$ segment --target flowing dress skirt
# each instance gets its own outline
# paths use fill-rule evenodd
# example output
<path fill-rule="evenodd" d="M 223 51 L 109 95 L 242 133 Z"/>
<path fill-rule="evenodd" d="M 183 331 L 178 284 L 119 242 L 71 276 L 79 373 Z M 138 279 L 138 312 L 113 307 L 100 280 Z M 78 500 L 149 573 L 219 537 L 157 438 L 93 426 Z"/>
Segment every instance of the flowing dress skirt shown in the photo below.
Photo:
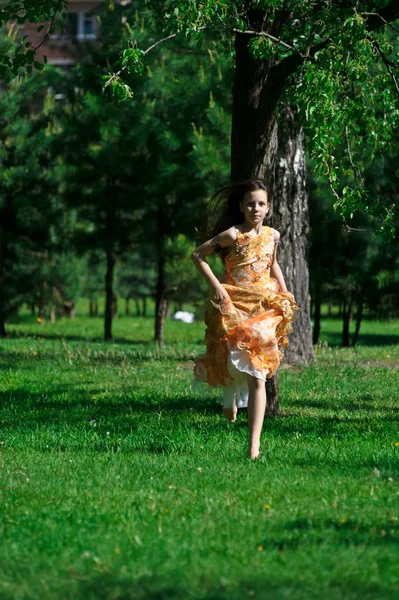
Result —
<path fill-rule="evenodd" d="M 209 299 L 205 308 L 206 335 L 205 333 L 206 353 L 195 360 L 194 375 L 197 382 L 204 382 L 213 387 L 223 387 L 223 402 L 225 407 L 233 406 L 234 400 L 239 408 L 247 406 L 248 396 L 247 375 L 264 380 L 275 375 L 283 355 L 281 350 L 288 345 L 288 338 L 294 314 L 298 308 L 291 293 L 277 291 L 277 282 L 271 278 L 267 286 L 258 287 L 254 285 L 244 286 L 223 284 L 229 295 L 228 299 L 218 304 Z"/>

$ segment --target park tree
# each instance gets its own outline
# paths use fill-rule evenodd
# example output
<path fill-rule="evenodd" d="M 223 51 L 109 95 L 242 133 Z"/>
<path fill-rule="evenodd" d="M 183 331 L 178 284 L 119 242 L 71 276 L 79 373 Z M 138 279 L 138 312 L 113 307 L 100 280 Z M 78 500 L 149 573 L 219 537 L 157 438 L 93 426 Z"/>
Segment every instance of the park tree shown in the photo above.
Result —
<path fill-rule="evenodd" d="M 69 208 L 78 214 L 78 225 L 74 239 L 77 250 L 83 254 L 89 250 L 104 251 L 107 263 L 106 274 L 105 340 L 112 338 L 112 320 L 115 295 L 114 275 L 117 262 L 139 251 L 155 268 L 155 341 L 163 344 L 163 327 L 171 291 L 175 286 L 166 275 L 168 262 L 175 259 L 173 240 L 183 233 L 192 237 L 203 213 L 203 199 L 210 189 L 210 178 L 202 179 L 197 173 L 198 165 L 209 172 L 212 160 L 213 177 L 222 170 L 227 177 L 229 119 L 223 108 L 226 104 L 224 73 L 229 70 L 218 56 L 217 44 L 210 42 L 204 50 L 184 46 L 179 42 L 153 56 L 148 64 L 146 79 L 131 73 L 129 82 L 134 92 L 133 97 L 121 105 L 107 90 L 102 94 L 99 71 L 106 73 L 108 63 L 116 59 L 132 29 L 120 25 L 129 19 L 143 39 L 157 34 L 156 24 L 145 3 L 135 3 L 136 10 L 118 5 L 102 14 L 100 44 L 82 59 L 57 90 L 57 95 L 65 96 L 55 117 L 59 125 L 59 134 L 52 148 L 59 161 L 60 191 Z M 153 269 L 149 269 L 148 286 L 142 280 L 143 298 L 147 297 Z M 211 152 L 211 146 L 217 136 L 223 139 L 224 152 L 216 142 Z M 204 161 L 204 146 L 208 148 L 208 156 Z M 170 78 L 169 72 L 179 73 L 178 77 Z"/>
<path fill-rule="evenodd" d="M 378 216 L 381 222 L 380 228 L 392 233 L 392 208 L 381 204 L 366 188 L 361 170 L 364 151 L 373 157 L 384 150 L 398 122 L 398 86 L 395 74 L 396 64 L 391 55 L 393 49 L 386 32 L 399 17 L 399 2 L 376 0 L 333 2 L 329 0 L 308 0 L 300 3 L 288 0 L 237 0 L 228 3 L 216 0 L 181 0 L 150 3 L 163 23 L 166 36 L 157 41 L 164 43 L 174 37 L 193 37 L 199 39 L 216 30 L 234 54 L 235 66 L 233 88 L 231 151 L 231 180 L 265 176 L 274 190 L 272 224 L 282 231 L 280 257 L 289 287 L 302 308 L 287 356 L 296 362 L 306 362 L 313 357 L 309 309 L 306 235 L 308 230 L 308 197 L 306 183 L 304 129 L 318 171 L 327 177 L 335 198 L 335 204 L 346 223 L 355 211 L 362 208 Z M 139 68 L 154 45 L 142 49 L 133 38 L 122 67 L 108 78 L 107 85 L 116 89 L 123 85 L 124 72 Z M 353 171 L 355 186 L 343 186 L 339 176 L 347 170 Z M 339 164 L 336 159 L 337 146 L 346 148 Z"/>
<path fill-rule="evenodd" d="M 288 284 L 303 308 L 288 353 L 292 360 L 305 362 L 312 358 L 308 305 L 306 247 L 305 239 L 308 226 L 308 215 L 305 164 L 305 137 L 317 171 L 326 177 L 334 194 L 335 204 L 349 230 L 348 222 L 355 211 L 362 208 L 374 214 L 380 221 L 378 227 L 392 233 L 392 207 L 383 203 L 367 186 L 361 170 L 366 158 L 379 157 L 389 144 L 398 119 L 396 64 L 392 57 L 397 36 L 395 22 L 399 15 L 398 2 L 379 0 L 332 2 L 328 0 L 309 0 L 299 3 L 283 0 L 236 0 L 232 2 L 183 0 L 177 2 L 153 0 L 147 4 L 166 32 L 148 43 L 137 34 L 139 30 L 131 20 L 129 44 L 123 53 L 122 65 L 106 79 L 105 84 L 119 99 L 128 98 L 135 89 L 130 86 L 129 72 L 142 70 L 151 54 L 170 41 L 192 39 L 200 44 L 201 37 L 220 36 L 235 61 L 232 112 L 231 178 L 236 179 L 251 176 L 264 176 L 272 183 L 274 191 L 273 225 L 283 232 L 280 253 Z M 352 171 L 354 185 L 344 185 L 343 173 Z"/>
<path fill-rule="evenodd" d="M 66 236 L 68 228 L 62 203 L 54 193 L 56 188 L 51 169 L 50 140 L 51 136 L 47 128 L 47 98 L 45 93 L 35 96 L 40 109 L 35 113 L 31 99 L 42 88 L 37 76 L 27 80 L 15 81 L 4 90 L 0 97 L 0 245 L 0 335 L 6 335 L 5 322 L 8 315 L 16 312 L 23 301 L 36 302 L 41 319 L 46 301 L 54 297 L 53 288 L 60 284 L 60 273 L 54 262 L 56 254 L 66 249 L 62 239 L 56 234 L 62 226 Z"/>
<path fill-rule="evenodd" d="M 338 316 L 342 319 L 342 346 L 356 345 L 359 339 L 362 321 L 365 314 L 369 317 L 384 319 L 398 314 L 399 306 L 399 296 L 397 283 L 398 251 L 398 242 L 397 235 L 389 242 L 383 236 L 375 234 L 376 225 L 371 216 L 360 212 L 353 219 L 351 230 L 340 226 L 340 216 L 333 211 L 330 192 L 326 182 L 311 175 L 309 179 L 310 217 L 310 248 L 309 259 L 313 325 L 313 343 L 318 344 L 320 335 L 322 303 L 329 303 L 329 317 L 332 317 L 332 303 L 338 304 L 339 308 Z M 399 191 L 396 173 L 397 147 L 395 142 L 381 158 L 365 166 L 364 175 L 369 188 L 378 188 L 379 197 L 388 205 L 397 196 Z M 398 216 L 395 212 L 393 223 L 396 234 L 398 230 Z M 354 320 L 354 332 L 350 334 L 350 328 Z M 347 181 L 348 186 L 352 183 L 350 176 Z"/>

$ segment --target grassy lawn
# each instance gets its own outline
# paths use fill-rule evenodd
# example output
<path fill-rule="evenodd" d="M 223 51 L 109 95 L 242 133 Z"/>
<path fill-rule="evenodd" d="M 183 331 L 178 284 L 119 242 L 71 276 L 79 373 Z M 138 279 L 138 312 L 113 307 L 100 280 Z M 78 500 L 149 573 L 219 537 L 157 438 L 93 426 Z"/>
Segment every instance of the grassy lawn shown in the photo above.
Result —
<path fill-rule="evenodd" d="M 120 317 L 114 324 L 115 343 L 102 343 L 102 320 L 83 317 L 40 325 L 27 313 L 8 325 L 11 337 L 0 341 L 0 494 L 0 600 L 38 599 L 43 600 L 96 599 L 131 600 L 229 599 L 382 599 L 399 597 L 399 404 L 398 400 L 399 322 L 364 322 L 358 348 L 339 349 L 340 321 L 323 319 L 322 337 L 325 342 L 317 350 L 317 363 L 307 368 L 282 368 L 280 374 L 280 417 L 266 422 L 262 442 L 264 461 L 252 463 L 245 456 L 247 429 L 245 412 L 233 426 L 222 419 L 216 391 L 198 400 L 191 391 L 192 358 L 202 350 L 203 326 L 166 322 L 167 347 L 160 349 L 152 343 L 153 319 Z"/>

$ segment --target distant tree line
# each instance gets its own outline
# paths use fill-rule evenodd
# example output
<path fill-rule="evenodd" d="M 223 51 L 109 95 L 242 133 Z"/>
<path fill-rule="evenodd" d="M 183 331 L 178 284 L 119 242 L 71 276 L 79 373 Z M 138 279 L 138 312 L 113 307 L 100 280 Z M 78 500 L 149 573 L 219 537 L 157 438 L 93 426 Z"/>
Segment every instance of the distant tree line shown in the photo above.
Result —
<path fill-rule="evenodd" d="M 119 104 L 120 82 L 111 95 L 110 86 L 102 93 L 101 76 L 107 81 L 110 68 L 126 52 L 126 65 L 133 56 L 125 50 L 132 36 L 143 45 L 163 36 L 159 21 L 143 2 L 102 11 L 100 44 L 88 49 L 71 71 L 48 67 L 7 83 L 0 98 L 0 335 L 6 335 L 6 319 L 27 303 L 39 319 L 73 316 L 77 298 L 87 297 L 91 315 L 98 315 L 97 298 L 105 294 L 104 338 L 112 339 L 112 319 L 118 312 L 118 297 L 125 300 L 125 313 L 130 314 L 132 301 L 137 314 L 145 314 L 148 297 L 155 301 L 154 338 L 163 343 L 163 325 L 171 300 L 179 305 L 200 302 L 207 292 L 187 259 L 195 242 L 195 228 L 205 227 L 205 198 L 230 177 L 231 87 L 234 73 L 231 46 L 211 33 L 204 40 L 187 42 L 178 37 L 156 48 L 146 59 L 143 76 L 130 69 L 123 74 L 132 97 Z M 309 178 L 310 202 L 310 296 L 314 322 L 313 342 L 318 343 L 322 303 L 334 302 L 340 305 L 343 322 L 343 344 L 356 343 L 364 311 L 388 318 L 398 314 L 399 278 L 397 243 L 373 235 L 376 227 L 372 217 L 361 213 L 351 223 L 350 233 L 343 233 L 341 218 L 333 211 L 328 176 L 318 177 L 310 161 Z M 396 162 L 398 141 L 364 166 L 364 180 L 380 199 L 381 206 L 391 206 L 397 198 Z M 295 146 L 303 153 L 303 133 L 297 122 L 296 111 L 287 106 L 283 111 L 286 126 L 279 127 L 279 165 L 295 161 Z M 281 170 L 279 180 L 291 183 L 279 188 L 287 197 L 282 205 L 276 197 L 275 219 L 284 213 L 297 182 Z M 4 34 L 0 41 L 2 53 L 15 55 L 12 38 Z M 353 195 L 355 173 L 348 171 L 344 183 Z M 356 334 L 350 339 L 349 323 L 356 318 Z M 306 233 L 306 219 L 297 222 Z M 356 116 L 360 130 L 362 117 Z"/>

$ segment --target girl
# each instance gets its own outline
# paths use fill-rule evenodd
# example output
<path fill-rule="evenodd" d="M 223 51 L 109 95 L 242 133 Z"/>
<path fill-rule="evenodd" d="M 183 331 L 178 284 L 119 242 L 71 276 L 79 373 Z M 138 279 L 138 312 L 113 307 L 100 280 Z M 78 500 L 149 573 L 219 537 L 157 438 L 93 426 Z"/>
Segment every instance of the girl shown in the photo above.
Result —
<path fill-rule="evenodd" d="M 288 345 L 288 337 L 294 312 L 297 308 L 293 295 L 288 293 L 282 273 L 276 259 L 276 250 L 280 235 L 276 230 L 262 225 L 270 207 L 270 191 L 266 183 L 259 178 L 226 185 L 210 199 L 209 206 L 208 232 L 211 238 L 196 249 L 192 255 L 193 262 L 210 285 L 211 297 L 205 307 L 206 341 L 206 354 L 195 360 L 194 374 L 196 379 L 215 387 L 223 387 L 223 414 L 231 422 L 236 421 L 237 407 L 248 406 L 249 438 L 248 454 L 251 459 L 259 458 L 260 452 L 260 438 L 266 406 L 265 380 L 276 373 L 282 354 L 280 349 Z M 212 253 L 219 253 L 225 265 L 225 275 L 222 283 L 217 280 L 205 258 Z"/>

